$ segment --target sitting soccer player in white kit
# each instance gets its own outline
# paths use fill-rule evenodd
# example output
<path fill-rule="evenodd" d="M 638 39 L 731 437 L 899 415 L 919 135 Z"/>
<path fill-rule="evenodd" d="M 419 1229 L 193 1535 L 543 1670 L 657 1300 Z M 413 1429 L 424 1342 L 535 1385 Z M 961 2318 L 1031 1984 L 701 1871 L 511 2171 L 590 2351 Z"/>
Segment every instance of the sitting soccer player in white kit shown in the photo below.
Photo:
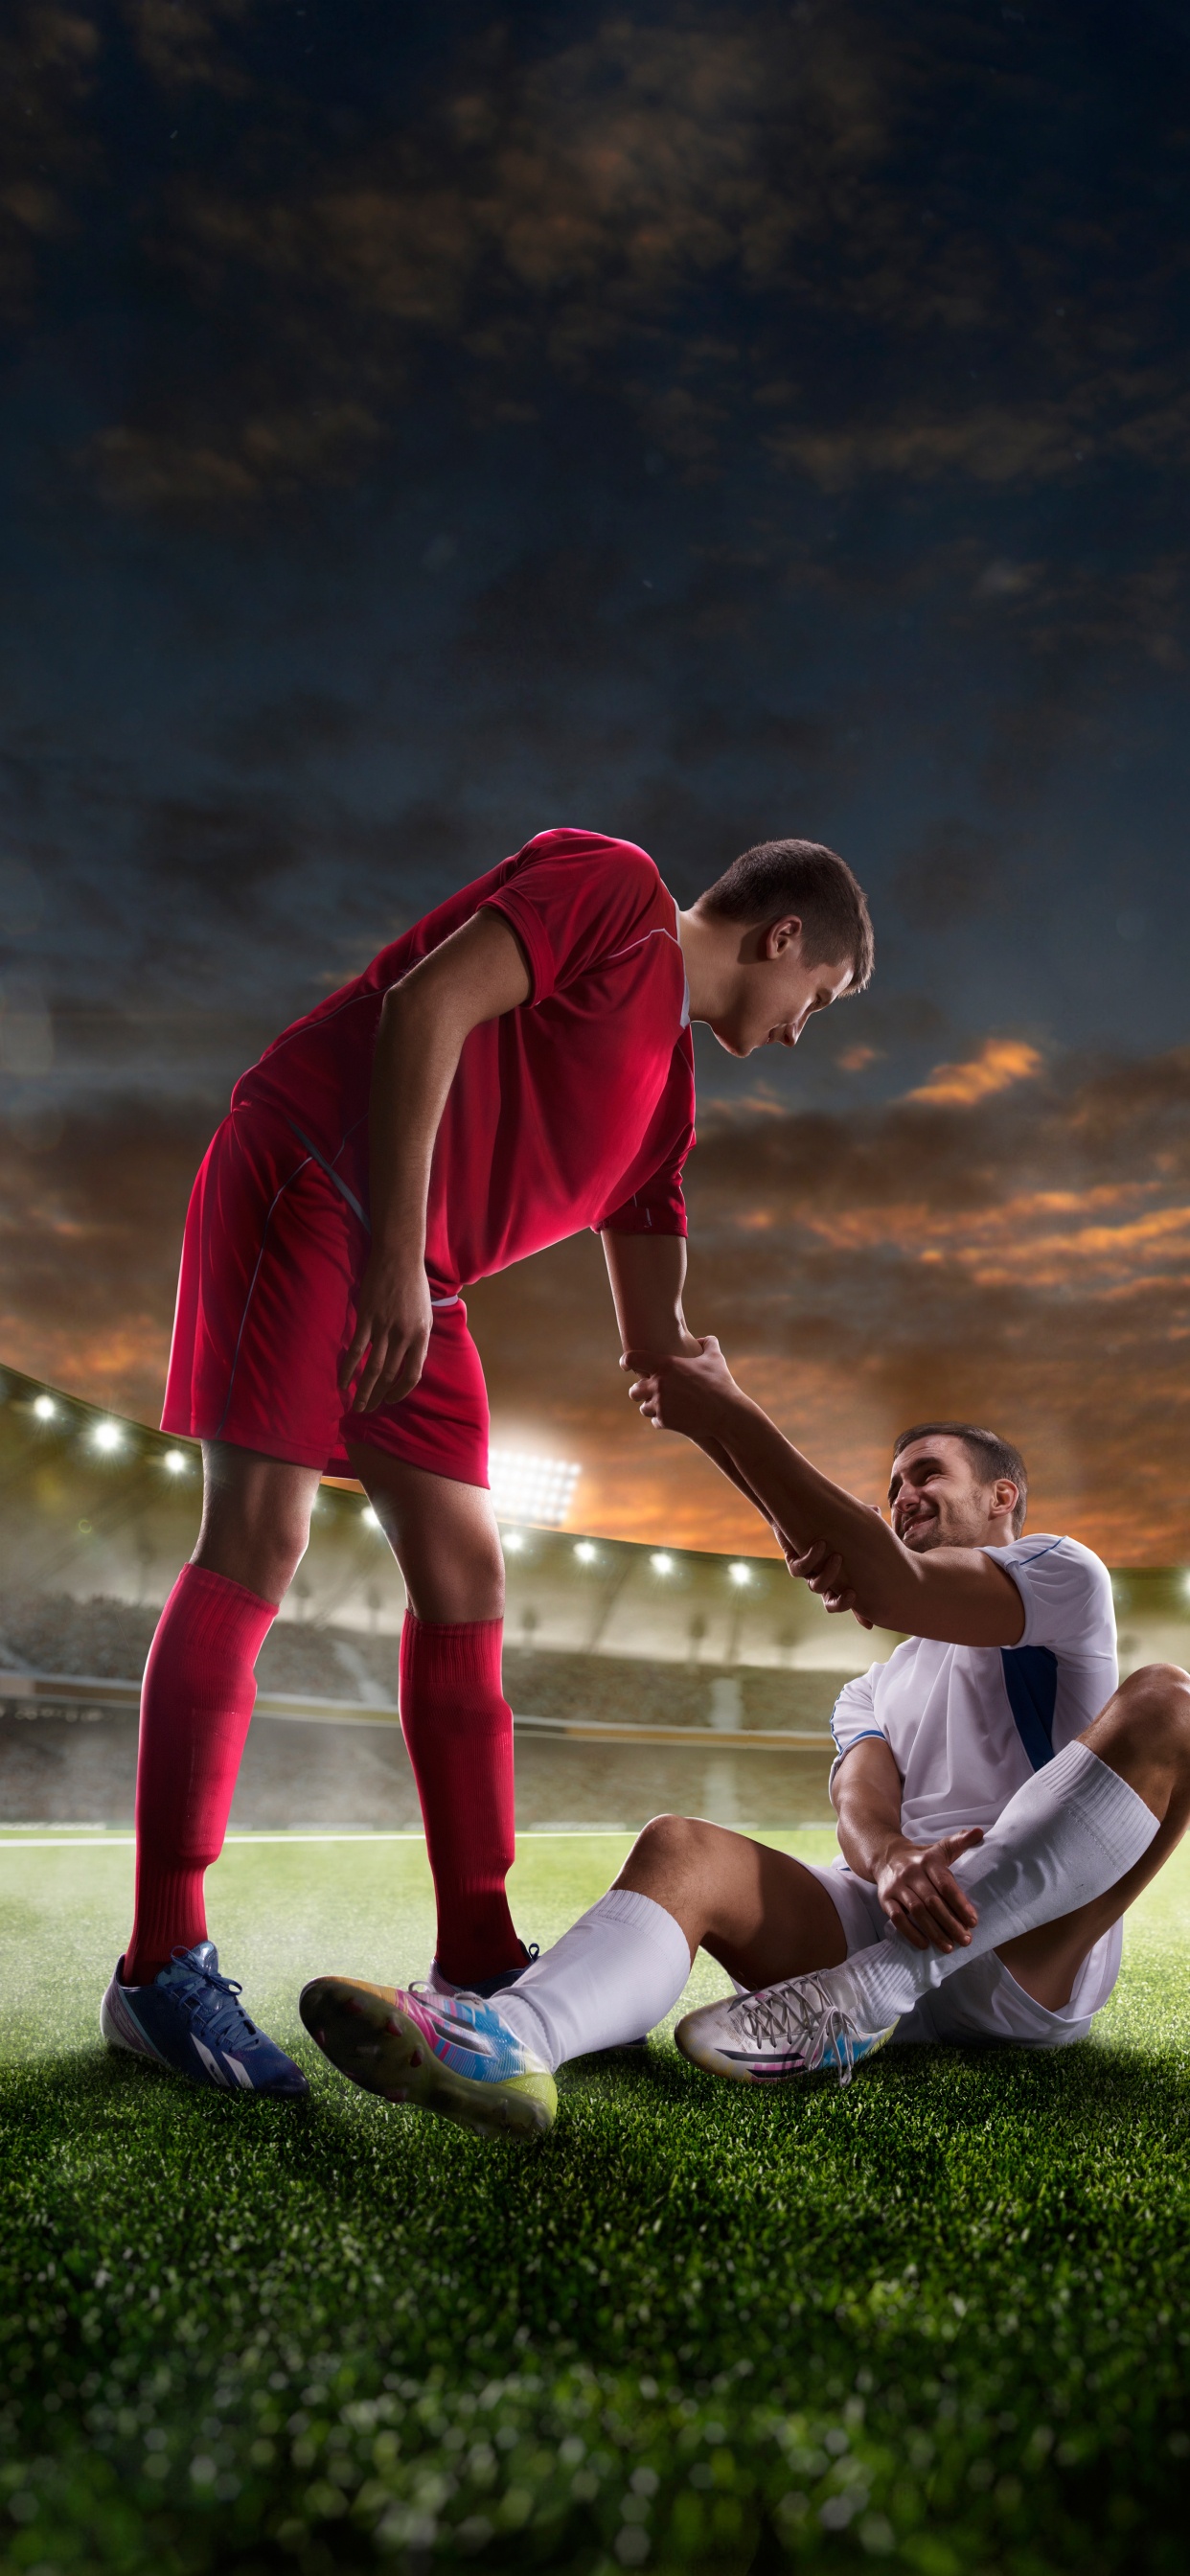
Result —
<path fill-rule="evenodd" d="M 1027 1477 L 1018 1451 L 976 1425 L 920 1425 L 897 1441 L 888 1490 L 892 1526 L 818 1473 L 734 1383 L 715 1341 L 696 1357 L 643 1368 L 633 1393 L 652 1422 L 709 1443 L 781 1537 L 790 1566 L 835 1610 L 907 1635 L 890 1659 L 844 1687 L 835 1710 L 832 1785 L 841 1858 L 820 1869 L 706 1821 L 663 1815 L 644 1829 L 611 1891 L 494 2002 L 318 1978 L 301 1999 L 305 2023 L 340 2069 L 391 2099 L 416 2102 L 483 2130 L 545 2130 L 553 2118 L 552 2071 L 566 2059 L 630 2040 L 673 2008 L 700 1945 L 725 1968 L 738 1990 L 680 2023 L 677 2043 L 694 2062 L 718 2075 L 764 2083 L 833 2069 L 841 2081 L 884 2041 L 1061 2045 L 1085 2037 L 1119 1974 L 1123 1914 L 1178 1842 L 1190 1815 L 1190 1678 L 1176 1666 L 1151 1665 L 1119 1686 L 1109 1573 L 1092 1551 L 1069 1537 L 1023 1534 Z"/>

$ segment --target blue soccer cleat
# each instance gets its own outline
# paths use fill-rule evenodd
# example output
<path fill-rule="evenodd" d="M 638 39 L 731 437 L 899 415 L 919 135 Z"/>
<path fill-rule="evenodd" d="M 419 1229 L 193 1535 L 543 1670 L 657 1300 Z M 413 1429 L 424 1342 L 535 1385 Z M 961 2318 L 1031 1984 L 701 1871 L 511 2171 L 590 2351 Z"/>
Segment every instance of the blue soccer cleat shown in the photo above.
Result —
<path fill-rule="evenodd" d="M 305 1986 L 298 2005 L 306 2028 L 333 2065 L 358 2085 L 392 2102 L 429 2110 L 483 2136 L 526 2138 L 543 2135 L 552 2127 L 556 2109 L 554 2079 L 501 2019 L 495 2006 L 478 1994 L 391 1989 L 344 1977 L 323 1976 Z"/>
<path fill-rule="evenodd" d="M 140 2056 L 205 2086 L 296 2099 L 309 2095 L 308 2079 L 294 2061 L 250 2020 L 239 2001 L 240 1985 L 219 1973 L 217 1948 L 207 1939 L 188 1950 L 176 1949 L 170 1962 L 150 1985 L 126 1986 L 120 1982 L 124 1961 L 120 1960 L 100 2008 L 100 2030 L 109 2046 Z"/>
<path fill-rule="evenodd" d="M 897 2023 L 874 2029 L 866 2026 L 858 2012 L 848 2010 L 845 1996 L 824 1979 L 812 1974 L 771 1987 L 727 1998 L 688 2014 L 674 2032 L 678 2048 L 698 2066 L 727 2079 L 769 2083 L 834 2072 L 841 2086 L 849 2085 L 855 2066 L 885 2045 Z M 841 1983 L 841 1971 L 830 1974 Z"/>

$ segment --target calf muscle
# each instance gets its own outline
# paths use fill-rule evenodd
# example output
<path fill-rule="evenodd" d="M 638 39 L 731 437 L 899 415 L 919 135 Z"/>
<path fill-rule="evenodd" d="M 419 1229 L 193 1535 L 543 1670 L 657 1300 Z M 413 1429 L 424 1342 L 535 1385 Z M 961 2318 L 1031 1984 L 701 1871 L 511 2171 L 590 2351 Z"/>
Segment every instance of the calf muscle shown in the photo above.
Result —
<path fill-rule="evenodd" d="M 653 1819 L 640 1836 L 614 1884 L 649 1896 L 679 1922 L 693 1954 L 701 1946 L 744 1986 L 754 1988 L 841 1963 L 847 1951 L 841 1919 L 823 1884 L 796 1859 L 704 1820 L 665 1816 Z"/>

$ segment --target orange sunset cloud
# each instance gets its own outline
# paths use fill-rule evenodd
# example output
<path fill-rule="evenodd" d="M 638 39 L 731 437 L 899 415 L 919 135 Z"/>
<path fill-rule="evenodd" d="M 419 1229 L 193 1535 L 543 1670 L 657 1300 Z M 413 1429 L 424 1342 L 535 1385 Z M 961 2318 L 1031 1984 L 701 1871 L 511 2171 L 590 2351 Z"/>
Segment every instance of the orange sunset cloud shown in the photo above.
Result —
<path fill-rule="evenodd" d="M 967 1061 L 938 1065 L 926 1083 L 904 1096 L 914 1103 L 948 1107 L 969 1107 L 1021 1081 L 1033 1078 L 1041 1070 L 1042 1058 L 1037 1050 L 1019 1040 L 988 1038 L 975 1057 Z"/>

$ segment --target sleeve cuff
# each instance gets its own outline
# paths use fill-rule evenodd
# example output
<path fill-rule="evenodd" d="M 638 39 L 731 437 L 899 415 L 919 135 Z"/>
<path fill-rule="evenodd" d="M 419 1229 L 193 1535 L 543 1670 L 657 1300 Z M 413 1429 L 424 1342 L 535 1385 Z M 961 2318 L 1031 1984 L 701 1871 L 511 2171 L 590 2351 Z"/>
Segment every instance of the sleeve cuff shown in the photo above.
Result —
<path fill-rule="evenodd" d="M 550 998 L 555 988 L 554 959 L 539 917 L 513 886 L 505 886 L 487 899 L 480 909 L 491 909 L 503 915 L 517 936 L 529 969 L 532 985 L 528 1006 L 536 1006 Z"/>
<path fill-rule="evenodd" d="M 1020 1637 L 1016 1642 L 1017 1648 L 1032 1645 L 1036 1603 L 1031 1588 L 1020 1579 L 1023 1569 L 1005 1563 L 1000 1559 L 1002 1569 L 1013 1582 L 1022 1603 L 1025 1623 Z"/>
<path fill-rule="evenodd" d="M 650 1234 L 686 1239 L 688 1232 L 685 1209 L 655 1208 L 634 1209 L 630 1204 L 601 1219 L 591 1230 L 600 1233 L 641 1236 Z"/>

